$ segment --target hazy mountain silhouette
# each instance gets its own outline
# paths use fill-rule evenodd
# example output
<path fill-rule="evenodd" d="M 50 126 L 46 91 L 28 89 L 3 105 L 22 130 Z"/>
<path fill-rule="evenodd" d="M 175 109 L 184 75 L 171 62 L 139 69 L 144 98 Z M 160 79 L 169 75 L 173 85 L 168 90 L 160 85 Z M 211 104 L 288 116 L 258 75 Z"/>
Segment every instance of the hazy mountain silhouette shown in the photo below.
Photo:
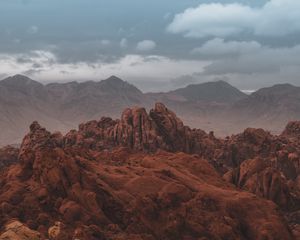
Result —
<path fill-rule="evenodd" d="M 242 125 L 248 124 L 248 126 L 258 127 L 262 127 L 266 126 L 266 128 L 271 129 L 276 133 L 279 133 L 282 129 L 284 122 L 300 119 L 300 87 L 297 87 L 290 84 L 279 84 L 271 87 L 261 89 L 255 92 L 248 97 L 242 100 L 235 103 L 232 108 L 230 112 L 235 119 L 239 119 L 244 124 Z"/>
<path fill-rule="evenodd" d="M 196 84 L 188 85 L 187 87 L 178 89 L 174 91 L 172 91 L 168 94 L 173 94 L 178 95 L 183 97 L 188 101 L 197 101 L 220 102 L 235 102 L 242 99 L 247 97 L 247 95 L 242 92 L 228 83 L 224 81 L 217 81 L 215 82 L 209 82 L 200 84 Z"/>
<path fill-rule="evenodd" d="M 48 129 L 66 131 L 73 128 L 77 128 L 78 123 L 93 119 L 99 119 L 103 116 L 118 117 L 124 108 L 135 106 L 144 106 L 148 108 L 155 102 L 160 101 L 176 111 L 185 122 L 193 127 L 198 127 L 208 131 L 214 130 L 217 135 L 225 135 L 237 132 L 248 126 L 263 127 L 276 133 L 281 131 L 288 121 L 300 119 L 300 88 L 287 84 L 261 89 L 248 96 L 226 82 L 221 81 L 190 85 L 176 90 L 164 93 L 143 93 L 133 85 L 115 76 L 101 81 L 95 81 L 59 83 L 53 83 L 44 85 L 25 76 L 17 75 L 0 81 L 0 125 L 2 132 L 0 138 L 0 145 L 15 143 L 19 143 L 28 126 L 32 121 L 37 120 Z"/>
<path fill-rule="evenodd" d="M 2 130 L 2 135 L 0 138 L 0 144 L 13 143 L 20 141 L 21 134 L 25 134 L 26 126 L 34 120 L 39 120 L 48 127 L 53 130 L 66 130 L 77 127 L 78 123 L 93 118 L 99 118 L 104 115 L 115 116 L 123 109 L 129 106 L 141 104 L 145 102 L 143 93 L 138 89 L 132 85 L 114 76 L 106 80 L 98 82 L 91 81 L 80 83 L 75 82 L 65 83 L 53 83 L 45 85 L 21 75 L 17 75 L 0 81 L 0 126 Z"/>

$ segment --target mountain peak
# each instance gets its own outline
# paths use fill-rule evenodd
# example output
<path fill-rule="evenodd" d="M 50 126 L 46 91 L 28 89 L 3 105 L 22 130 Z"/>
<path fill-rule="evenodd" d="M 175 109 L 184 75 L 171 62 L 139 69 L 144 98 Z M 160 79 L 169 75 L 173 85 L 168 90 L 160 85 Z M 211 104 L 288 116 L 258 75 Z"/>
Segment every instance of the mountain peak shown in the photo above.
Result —
<path fill-rule="evenodd" d="M 234 102 L 238 100 L 242 99 L 246 97 L 246 95 L 238 89 L 234 87 L 227 82 L 222 80 L 217 81 L 203 83 L 195 84 L 188 85 L 187 87 L 178 89 L 171 92 L 177 94 L 186 98 L 187 100 L 192 101 L 206 101 L 229 102 Z"/>
<path fill-rule="evenodd" d="M 292 121 L 288 123 L 285 129 L 282 134 L 282 136 L 291 137 L 296 137 L 300 138 L 300 121 Z"/>
<path fill-rule="evenodd" d="M 111 76 L 105 80 L 103 81 L 107 81 L 117 83 L 124 83 L 125 81 L 118 77 L 114 75 Z"/>
<path fill-rule="evenodd" d="M 100 81 L 100 84 L 103 86 L 107 86 L 114 87 L 126 85 L 128 84 L 127 82 L 113 75 L 108 78 L 104 80 Z"/>
<path fill-rule="evenodd" d="M 106 91 L 117 91 L 123 94 L 124 93 L 129 91 L 133 93 L 136 93 L 141 94 L 142 92 L 137 88 L 133 85 L 113 75 L 112 76 L 106 79 L 107 80 L 103 80 L 100 82 L 100 86 Z"/>
<path fill-rule="evenodd" d="M 273 86 L 269 87 L 263 88 L 253 93 L 252 95 L 256 96 L 265 95 L 282 95 L 284 96 L 288 93 L 297 93 L 297 95 L 299 91 L 299 87 L 297 87 L 291 84 L 285 83 L 283 84 L 277 84 Z"/>
<path fill-rule="evenodd" d="M 278 87 L 285 88 L 290 87 L 294 88 L 295 86 L 291 84 L 287 83 L 280 83 L 282 84 L 277 84 L 272 87 L 277 87 L 280 88 Z"/>
<path fill-rule="evenodd" d="M 34 85 L 38 86 L 42 85 L 42 84 L 29 78 L 29 77 L 19 74 L 9 77 L 6 78 L 1 81 L 0 80 L 0 85 L 11 86 L 23 86 Z"/>
<path fill-rule="evenodd" d="M 34 81 L 28 77 L 24 75 L 18 74 L 11 76 L 3 80 L 7 80 L 22 81 Z"/>

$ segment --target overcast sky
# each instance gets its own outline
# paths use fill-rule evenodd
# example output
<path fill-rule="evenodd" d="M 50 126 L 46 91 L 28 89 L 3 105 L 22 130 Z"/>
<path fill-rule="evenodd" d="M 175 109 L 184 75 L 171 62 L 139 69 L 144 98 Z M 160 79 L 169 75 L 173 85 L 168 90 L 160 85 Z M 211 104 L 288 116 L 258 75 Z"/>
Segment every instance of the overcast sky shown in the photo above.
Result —
<path fill-rule="evenodd" d="M 181 87 L 191 83 L 198 83 L 220 79 L 225 80 L 243 90 L 249 90 L 286 82 L 300 86 L 300 0 L 222 0 L 91 0 L 0 0 L 0 78 L 15 74 L 24 74 L 40 82 L 99 80 L 104 79 L 111 75 L 116 75 L 146 91 L 160 91 Z"/>

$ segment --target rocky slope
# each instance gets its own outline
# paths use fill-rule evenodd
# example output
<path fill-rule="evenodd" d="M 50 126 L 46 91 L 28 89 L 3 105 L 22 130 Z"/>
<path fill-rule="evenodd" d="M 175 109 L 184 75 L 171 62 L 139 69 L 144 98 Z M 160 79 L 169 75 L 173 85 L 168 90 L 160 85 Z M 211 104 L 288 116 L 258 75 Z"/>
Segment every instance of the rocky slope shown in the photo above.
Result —
<path fill-rule="evenodd" d="M 289 123 L 288 124 L 285 129 L 281 135 L 287 138 L 291 138 L 300 139 L 300 121 L 293 121 Z"/>
<path fill-rule="evenodd" d="M 30 131 L 23 140 L 17 159 L 17 163 L 5 168 L 0 174 L 0 239 L 140 239 L 262 239 L 299 239 L 299 177 L 299 140 L 286 136 L 275 137 L 261 129 L 248 129 L 243 133 L 223 140 L 215 138 L 212 133 L 207 134 L 201 130 L 191 129 L 183 124 L 179 118 L 162 104 L 157 104 L 148 114 L 143 108 L 125 109 L 120 120 L 108 118 L 81 124 L 78 130 L 73 130 L 64 136 L 58 132 L 52 134 L 36 122 L 31 124 Z"/>
<path fill-rule="evenodd" d="M 11 146 L 5 146 L 7 147 L 0 148 L 0 171 L 4 168 L 9 166 L 18 162 L 18 159 L 19 149 L 16 148 Z"/>

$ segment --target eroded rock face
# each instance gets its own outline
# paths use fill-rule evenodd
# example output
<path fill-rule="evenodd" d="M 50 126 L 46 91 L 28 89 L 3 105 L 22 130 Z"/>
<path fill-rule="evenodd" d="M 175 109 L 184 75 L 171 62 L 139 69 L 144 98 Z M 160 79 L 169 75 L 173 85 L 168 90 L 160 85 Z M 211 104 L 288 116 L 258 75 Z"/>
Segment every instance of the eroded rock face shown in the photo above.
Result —
<path fill-rule="evenodd" d="M 230 168 L 239 166 L 244 160 L 255 158 L 256 156 L 267 157 L 276 151 L 277 145 L 274 138 L 271 134 L 267 132 L 262 129 L 258 129 L 248 128 L 243 133 L 227 138 L 223 145 L 222 153 L 219 157 L 218 161 L 222 162 Z"/>
<path fill-rule="evenodd" d="M 289 188 L 287 178 L 283 175 L 281 171 L 274 166 L 272 162 L 266 159 L 256 158 L 254 159 L 250 159 L 242 163 L 239 168 L 229 171 L 225 176 L 225 178 L 233 183 L 240 188 L 256 194 L 257 196 L 265 198 L 271 200 L 280 206 L 284 210 L 296 208 L 299 203 L 299 199 L 293 197 Z"/>
<path fill-rule="evenodd" d="M 99 123 L 93 121 L 87 126 L 97 130 L 89 134 L 91 147 L 86 147 L 87 136 L 82 135 L 86 130 L 69 133 L 65 138 L 57 133 L 51 134 L 36 123 L 31 124 L 30 132 L 24 139 L 19 156 L 20 163 L 12 166 L 1 175 L 0 196 L 1 207 L 0 216 L 0 226 L 13 218 L 18 219 L 29 228 L 40 233 L 42 238 L 57 239 L 125 239 L 247 239 L 295 239 L 276 205 L 252 194 L 236 190 L 231 184 L 225 182 L 210 164 L 199 156 L 182 153 L 170 153 L 160 150 L 150 154 L 137 150 L 136 144 L 127 146 L 102 149 L 97 147 L 98 142 L 111 141 L 110 139 L 98 137 L 117 126 L 124 130 L 120 138 L 116 135 L 120 141 L 133 132 L 139 144 L 145 140 L 149 144 L 152 130 L 156 128 L 153 121 L 143 111 L 138 109 L 131 112 L 127 111 L 121 122 L 108 119 L 101 121 L 102 127 L 105 123 L 108 128 L 99 128 Z M 178 124 L 178 130 L 167 134 L 175 136 L 185 129 L 178 121 L 171 124 Z M 139 126 L 146 126 L 147 131 L 140 132 Z M 171 120 L 165 120 L 161 123 L 170 126 Z M 181 140 L 173 140 L 173 144 L 181 144 Z M 167 142 L 161 138 L 162 144 Z"/>
<path fill-rule="evenodd" d="M 282 136 L 284 136 L 290 138 L 296 138 L 300 139 L 300 121 L 295 121 L 288 123 L 288 124 L 282 134 Z"/>
<path fill-rule="evenodd" d="M 4 229 L 2 234 L 0 234 L 0 240 L 41 240 L 41 234 L 38 232 L 30 229 L 19 221 L 11 221 L 4 226 Z"/>
<path fill-rule="evenodd" d="M 19 149 L 16 148 L 11 146 L 6 146 L 8 147 L 1 148 L 0 151 L 0 171 L 5 167 L 7 167 L 18 162 L 18 159 Z"/>
<path fill-rule="evenodd" d="M 246 129 L 243 133 L 231 137 L 224 142 L 222 154 L 218 160 L 225 164 L 228 171 L 223 175 L 226 180 L 234 184 L 241 189 L 249 191 L 261 197 L 271 200 L 285 210 L 293 211 L 300 208 L 300 190 L 297 179 L 299 175 L 299 143 L 293 139 L 289 139 L 282 136 L 273 136 L 269 133 L 261 129 Z"/>
<path fill-rule="evenodd" d="M 285 212 L 286 216 L 295 235 L 299 238 L 300 218 L 295 217 L 300 209 L 300 186 L 299 182 L 300 164 L 300 142 L 294 134 L 290 133 L 290 135 L 283 134 L 279 136 L 273 136 L 261 129 L 247 129 L 244 133 L 225 139 L 221 152 L 216 161 L 223 163 L 225 169 L 223 178 L 232 183 L 238 188 L 244 190 L 254 193 L 258 196 L 271 200 L 279 206 L 281 210 Z"/>
<path fill-rule="evenodd" d="M 93 121 L 79 125 L 79 132 L 73 131 L 68 134 L 65 141 L 67 145 L 79 145 L 95 149 L 106 149 L 117 146 L 123 146 L 131 149 L 149 152 L 154 152 L 160 149 L 173 152 L 195 153 L 207 157 L 213 155 L 216 148 L 220 145 L 220 141 L 211 134 L 207 134 L 203 131 L 198 129 L 191 129 L 183 124 L 183 123 L 172 111 L 168 109 L 161 103 L 157 103 L 154 108 L 148 114 L 144 108 L 140 108 L 126 109 L 122 115 L 121 120 L 113 120 L 109 118 L 102 118 L 99 122 Z"/>

